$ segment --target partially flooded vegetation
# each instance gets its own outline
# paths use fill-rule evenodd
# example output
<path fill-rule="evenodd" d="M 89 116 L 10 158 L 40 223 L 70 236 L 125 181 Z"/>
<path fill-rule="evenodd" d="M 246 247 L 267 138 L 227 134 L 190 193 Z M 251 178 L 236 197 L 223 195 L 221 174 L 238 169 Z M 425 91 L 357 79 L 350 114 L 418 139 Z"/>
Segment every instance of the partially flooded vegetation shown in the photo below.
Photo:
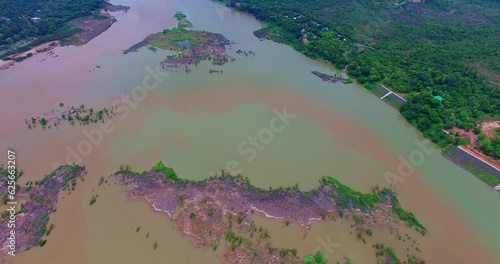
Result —
<path fill-rule="evenodd" d="M 138 53 L 123 56 L 120 51 L 153 32 L 161 32 L 189 18 L 198 31 L 218 32 L 235 43 L 225 49 L 239 61 L 221 67 L 208 61 L 190 69 L 190 74 L 172 74 L 126 118 L 116 124 L 116 131 L 105 135 L 101 144 L 80 161 L 90 170 L 84 181 L 68 179 L 59 196 L 56 213 L 40 214 L 40 221 L 46 222 L 44 235 L 34 240 L 39 248 L 18 254 L 12 263 L 162 263 L 220 263 L 220 259 L 267 263 L 266 258 L 287 263 L 412 263 L 494 263 L 498 206 L 494 196 L 467 174 L 440 157 L 430 156 L 402 183 L 397 183 L 398 196 L 385 201 L 383 172 L 397 170 L 400 155 L 406 157 L 416 148 L 407 142 L 423 140 L 374 98 L 360 90 L 357 84 L 346 85 L 323 82 L 310 71 L 334 75 L 329 67 L 303 57 L 286 46 L 256 39 L 251 33 L 261 25 L 250 16 L 225 9 L 208 1 L 175 1 L 176 7 L 190 15 L 173 20 L 172 4 L 159 1 L 132 1 L 130 12 L 115 17 L 119 20 L 107 32 L 84 47 L 62 47 L 50 51 L 55 59 L 43 60 L 48 54 L 33 54 L 25 62 L 0 73 L 6 94 L 0 105 L 12 111 L 4 111 L 1 145 L 15 148 L 25 171 L 19 183 L 20 192 L 30 192 L 38 188 L 44 173 L 52 171 L 50 164 L 55 160 L 64 162 L 67 146 L 77 146 L 82 140 L 82 129 L 73 115 L 75 127 L 61 116 L 67 106 L 79 109 L 82 102 L 88 111 L 79 115 L 84 121 L 92 106 L 96 114 L 111 101 L 140 83 L 145 74 L 144 67 L 157 65 L 160 60 L 177 58 L 192 42 L 182 39 L 174 45 L 180 49 L 169 51 L 150 45 Z M 233 150 L 239 141 L 266 125 L 271 107 L 286 106 L 299 117 L 267 146 L 251 164 Z M 319 219 L 302 226 L 286 214 L 288 209 L 314 200 L 322 188 L 332 188 L 335 194 L 325 196 L 338 210 L 327 212 L 321 208 L 312 214 Z M 107 177 L 121 164 L 126 164 L 117 172 L 140 178 L 145 183 L 151 183 L 150 195 L 165 194 L 154 201 L 130 201 L 127 196 L 135 191 L 133 185 L 113 186 L 118 177 Z M 226 176 L 203 181 L 207 172 L 223 167 L 226 161 L 233 158 L 240 162 L 255 189 L 248 187 L 246 177 Z M 223 211 L 214 202 L 222 190 L 215 187 L 226 183 L 244 190 L 242 198 L 231 188 L 222 204 L 234 203 Z M 147 205 L 163 205 L 165 201 L 175 205 L 172 217 L 159 210 L 153 213 Z M 31 117 L 36 117 L 36 130 L 42 130 L 42 121 L 50 132 L 40 133 L 26 129 Z M 44 113 L 51 108 L 62 120 L 55 126 Z M 171 197 L 162 191 L 164 179 L 178 193 Z M 153 171 L 141 171 L 154 165 L 151 160 L 169 160 L 169 164 L 158 164 Z M 342 247 L 329 250 L 319 241 L 340 243 Z M 328 183 L 316 185 L 320 175 L 333 175 L 338 181 L 326 177 Z M 237 203 L 249 198 L 258 200 L 254 209 L 247 210 L 249 203 Z M 211 217 L 217 218 L 217 230 L 206 228 Z M 305 206 L 298 218 L 307 220 L 311 212 Z M 18 210 L 21 205 L 32 199 L 28 196 L 18 197 Z M 32 204 L 46 203 L 43 197 L 33 196 Z M 158 184 L 147 179 L 151 173 L 158 174 Z M 97 126 L 90 116 L 81 125 Z M 198 244 L 197 236 L 203 238 L 212 243 Z M 308 45 L 315 44 L 314 36 L 310 36 Z M 378 183 L 382 188 L 369 189 Z M 53 72 L 64 72 L 54 78 Z M 214 194 L 203 193 L 214 188 Z M 205 198 L 195 199 L 200 192 Z M 184 21 L 184 30 L 191 30 Z M 103 67 L 94 73 L 97 64 Z"/>
<path fill-rule="evenodd" d="M 47 243 L 47 238 L 55 226 L 53 223 L 49 225 L 50 215 L 57 210 L 58 195 L 61 191 L 66 190 L 70 193 L 75 187 L 79 178 L 83 181 L 83 177 L 86 173 L 85 168 L 77 165 L 65 165 L 60 167 L 39 181 L 32 182 L 28 181 L 25 187 L 16 186 L 18 198 L 25 200 L 19 206 L 20 210 L 7 210 L 2 213 L 0 221 L 0 238 L 2 243 L 10 241 L 7 238 L 12 234 L 9 232 L 10 226 L 6 223 L 14 223 L 15 231 L 15 248 L 13 249 L 4 244 L 2 251 L 6 253 L 9 251 L 17 252 L 21 252 L 37 246 L 42 247 Z M 0 185 L 0 193 L 7 193 L 7 174 L 5 169 L 0 168 L 0 176 L 4 184 Z M 11 212 L 15 212 L 15 220 L 12 222 Z M 8 200 L 4 199 L 2 203 L 6 204 Z"/>
<path fill-rule="evenodd" d="M 347 84 L 354 82 L 350 79 L 341 75 L 342 76 L 337 76 L 335 73 L 332 77 L 332 75 L 330 75 L 316 71 L 312 71 L 312 75 L 313 74 L 317 76 L 322 80 L 326 82 L 333 83 L 342 82 L 340 83 Z"/>
<path fill-rule="evenodd" d="M 177 52 L 178 56 L 169 56 L 162 62 L 163 68 L 177 68 L 182 66 L 195 65 L 204 60 L 210 60 L 213 65 L 222 65 L 229 61 L 229 57 L 226 53 L 226 46 L 232 43 L 221 34 L 204 31 L 190 30 L 185 28 L 193 27 L 184 14 L 178 12 L 174 15 L 178 22 L 178 26 L 171 29 L 166 29 L 161 32 L 155 33 L 148 36 L 142 41 L 132 46 L 123 52 L 125 54 L 136 51 L 140 48 L 149 45 L 153 47 Z M 186 72 L 190 72 L 186 67 Z"/>
<path fill-rule="evenodd" d="M 109 109 L 105 108 L 99 110 L 95 110 L 92 108 L 88 108 L 83 104 L 77 107 L 72 106 L 70 107 L 65 107 L 63 103 L 59 103 L 59 107 L 47 112 L 40 116 L 32 117 L 29 119 L 24 119 L 28 129 L 35 129 L 39 128 L 46 129 L 57 128 L 63 124 L 76 125 L 74 124 L 85 125 L 93 123 L 103 123 L 109 120 L 117 114 L 117 106 L 113 106 Z"/>
<path fill-rule="evenodd" d="M 310 227 L 312 221 L 324 221 L 342 219 L 352 222 L 356 229 L 356 235 L 360 241 L 366 242 L 364 236 L 373 236 L 373 229 L 380 233 L 388 230 L 397 230 L 399 225 L 413 227 L 423 235 L 428 232 L 413 214 L 401 208 L 394 192 L 388 189 L 373 188 L 373 192 L 365 194 L 354 190 L 331 177 L 323 177 L 320 182 L 320 186 L 310 191 L 301 191 L 298 186 L 273 188 L 267 190 L 254 186 L 249 179 L 240 175 L 234 176 L 222 171 L 221 176 L 195 181 L 179 178 L 173 169 L 160 162 L 149 171 L 140 173 L 134 172 L 127 166 L 122 166 L 114 176 L 122 184 L 133 188 L 128 192 L 131 199 L 148 201 L 155 210 L 167 213 L 180 232 L 192 239 L 196 244 L 216 250 L 225 239 L 226 243 L 222 258 L 225 263 L 239 263 L 243 261 L 270 262 L 303 263 L 295 249 L 281 249 L 273 248 L 270 238 L 266 230 L 256 226 L 252 220 L 252 214 L 262 214 L 269 218 L 286 220 L 288 224 L 292 221 L 304 227 Z"/>

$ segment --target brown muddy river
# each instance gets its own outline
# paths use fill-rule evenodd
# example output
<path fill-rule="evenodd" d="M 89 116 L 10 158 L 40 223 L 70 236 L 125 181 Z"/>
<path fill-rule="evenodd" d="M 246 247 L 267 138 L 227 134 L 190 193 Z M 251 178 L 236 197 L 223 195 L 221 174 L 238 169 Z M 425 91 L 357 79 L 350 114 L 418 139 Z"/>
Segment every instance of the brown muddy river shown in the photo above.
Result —
<path fill-rule="evenodd" d="M 112 2 L 131 6 L 130 12 L 114 14 L 118 20 L 109 30 L 82 47 L 57 47 L 54 52 L 58 57 L 39 54 L 0 73 L 0 123 L 0 146 L 16 150 L 20 167 L 26 173 L 19 181 L 36 180 L 51 172 L 54 164 L 78 162 L 87 166 L 88 174 L 71 195 L 62 194 L 57 212 L 50 216 L 55 228 L 44 247 L 32 249 L 13 258 L 14 263 L 219 263 L 220 252 L 196 247 L 173 227 L 165 214 L 154 212 L 147 203 L 128 201 L 123 190 L 111 184 L 98 186 L 99 178 L 108 176 L 125 163 L 137 171 L 148 169 L 161 160 L 183 178 L 204 179 L 236 162 L 239 173 L 250 178 L 255 185 L 265 188 L 298 184 L 303 189 L 313 189 L 322 175 L 332 176 L 355 189 L 366 192 L 374 185 L 387 186 L 386 173 L 397 173 L 403 160 L 417 160 L 414 173 L 395 184 L 403 207 L 413 212 L 430 232 L 423 238 L 412 230 L 403 230 L 417 240 L 422 253 L 413 250 L 408 252 L 422 257 L 429 263 L 500 263 L 500 227 L 500 196 L 472 175 L 448 161 L 436 151 L 428 155 L 422 151 L 423 138 L 397 112 L 358 85 L 327 84 L 309 72 L 314 70 L 333 73 L 333 68 L 305 57 L 287 46 L 255 38 L 252 33 L 262 25 L 250 16 L 232 11 L 208 0 L 132 0 Z M 221 33 L 234 43 L 227 52 L 237 60 L 221 67 L 202 62 L 189 73 L 180 72 L 161 77 L 150 73 L 170 52 L 144 49 L 124 56 L 121 51 L 142 40 L 146 35 L 177 25 L 173 13 L 182 11 L 197 29 Z M 386 232 L 377 232 L 364 244 L 350 233 L 349 223 L 333 222 L 315 222 L 309 231 L 293 224 L 286 227 L 282 221 L 256 217 L 256 223 L 267 228 L 276 247 L 295 247 L 302 257 L 319 249 L 328 254 L 329 263 L 342 262 L 346 256 L 354 263 L 375 263 L 375 253 L 371 246 L 379 241 L 391 246 L 406 260 L 406 248 Z M 97 109 L 118 103 L 127 108 L 127 113 L 113 119 L 111 132 L 97 135 L 98 125 L 64 127 L 46 130 L 28 130 L 24 121 L 58 107 L 60 103 L 77 106 L 81 104 Z M 282 130 L 269 135 L 259 148 L 250 147 L 250 138 L 263 134 L 278 111 L 293 114 Z M 159 85 L 128 105 L 122 101 L 135 92 L 134 87 L 142 85 L 145 76 Z M 238 49 L 256 52 L 254 58 L 235 54 Z M 89 207 L 89 201 L 93 194 L 99 194 L 96 204 Z M 210 69 L 222 69 L 224 74 L 209 74 Z M 325 241 L 336 245 L 334 249 L 325 248 Z M 84 135 L 94 134 L 94 143 Z"/>

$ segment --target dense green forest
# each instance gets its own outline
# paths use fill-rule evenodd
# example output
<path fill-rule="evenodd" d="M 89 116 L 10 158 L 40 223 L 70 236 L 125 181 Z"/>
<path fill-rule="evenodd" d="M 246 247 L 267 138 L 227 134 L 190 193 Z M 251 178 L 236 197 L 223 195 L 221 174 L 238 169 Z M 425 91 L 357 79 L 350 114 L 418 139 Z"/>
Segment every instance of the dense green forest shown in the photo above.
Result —
<path fill-rule="evenodd" d="M 289 44 L 309 57 L 326 60 L 341 69 L 348 65 L 348 74 L 370 89 L 382 84 L 406 97 L 409 103 L 401 107 L 400 111 L 407 120 L 440 146 L 460 143 L 454 135 L 448 135 L 441 130 L 457 127 L 482 133 L 476 126 L 485 118 L 498 120 L 500 116 L 500 0 L 426 0 L 420 4 L 411 1 L 335 0 L 306 0 L 302 1 L 288 0 L 228 0 L 227 5 L 248 12 L 270 25 L 256 34 L 267 35 L 271 39 Z M 484 139 L 488 154 L 500 159 L 500 144 Z M 440 102 L 432 97 L 436 95 L 442 96 L 445 100 Z"/>
<path fill-rule="evenodd" d="M 103 0 L 15 0 L 0 0 L 0 55 L 3 50 L 10 50 L 24 46 L 33 46 L 47 41 L 59 39 L 70 36 L 75 33 L 78 29 L 72 27 L 67 23 L 75 19 L 91 15 L 108 4 Z"/>

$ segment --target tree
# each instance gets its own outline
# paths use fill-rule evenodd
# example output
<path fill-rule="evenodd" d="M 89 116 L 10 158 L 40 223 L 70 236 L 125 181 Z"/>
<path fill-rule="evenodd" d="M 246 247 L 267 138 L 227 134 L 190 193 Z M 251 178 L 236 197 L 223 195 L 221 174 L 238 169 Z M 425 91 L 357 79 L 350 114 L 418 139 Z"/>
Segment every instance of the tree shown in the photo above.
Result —
<path fill-rule="evenodd" d="M 40 121 L 40 125 L 41 123 L 42 127 L 45 127 L 47 123 L 46 119 L 45 118 L 41 118 Z"/>
<path fill-rule="evenodd" d="M 314 255 L 310 255 L 305 257 L 304 260 L 304 264 L 327 264 L 327 260 L 323 253 L 321 251 L 317 251 Z"/>

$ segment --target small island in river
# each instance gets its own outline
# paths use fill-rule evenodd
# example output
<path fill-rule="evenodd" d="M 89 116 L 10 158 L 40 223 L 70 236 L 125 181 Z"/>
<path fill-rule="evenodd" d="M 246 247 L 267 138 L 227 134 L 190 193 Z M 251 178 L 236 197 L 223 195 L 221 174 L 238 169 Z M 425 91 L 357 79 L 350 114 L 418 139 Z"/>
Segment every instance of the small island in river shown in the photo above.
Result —
<path fill-rule="evenodd" d="M 123 166 L 114 174 L 110 176 L 116 184 L 126 186 L 126 194 L 133 200 L 145 200 L 157 211 L 166 213 L 176 228 L 196 244 L 215 251 L 221 247 L 221 263 L 309 263 L 313 259 L 327 259 L 320 251 L 310 253 L 314 255 L 300 257 L 296 249 L 290 248 L 275 248 L 267 229 L 257 225 L 252 218 L 254 214 L 260 214 L 268 218 L 284 221 L 286 226 L 294 222 L 309 229 L 312 221 L 345 221 L 359 241 L 366 243 L 365 238 L 372 236 L 373 232 L 383 232 L 388 229 L 397 238 L 402 240 L 398 228 L 413 227 L 423 235 L 428 232 L 412 213 L 402 209 L 394 192 L 388 189 L 373 188 L 371 193 L 359 193 L 331 177 L 322 177 L 318 187 L 309 191 L 301 191 L 298 186 L 266 190 L 252 185 L 249 179 L 239 175 L 233 176 L 224 172 L 219 176 L 199 181 L 188 180 L 179 178 L 174 170 L 160 162 L 149 171 L 140 173 L 131 171 L 129 166 Z M 49 216 L 55 212 L 60 192 L 65 190 L 70 193 L 76 187 L 78 177 L 83 181 L 83 177 L 86 173 L 85 167 L 77 165 L 63 165 L 39 181 L 34 182 L 28 181 L 24 187 L 16 186 L 17 205 L 13 215 L 8 209 L 2 215 L 0 221 L 0 238 L 4 242 L 1 247 L 1 251 L 7 254 L 14 252 L 9 244 L 9 221 L 14 217 L 16 226 L 16 238 L 15 252 L 18 253 L 37 246 L 42 248 L 47 242 L 47 238 L 55 226 L 49 223 Z M 402 263 L 396 255 L 394 249 L 377 242 L 373 247 L 379 263 Z M 6 184 L 0 186 L 4 206 L 11 206 Z M 406 243 L 408 247 L 418 247 L 419 243 L 406 234 L 406 238 L 397 243 Z M 407 263 L 424 264 L 425 260 L 409 254 Z M 0 178 L 7 183 L 8 170 L 0 168 Z M 93 195 L 89 206 L 94 204 L 98 195 Z M 109 181 L 101 177 L 99 185 Z M 19 170 L 16 177 L 21 177 L 23 173 Z M 157 248 L 158 244 L 154 242 L 153 249 Z M 350 263 L 347 257 L 345 263 Z"/>
<path fill-rule="evenodd" d="M 309 229 L 311 221 L 334 220 L 341 218 L 347 221 L 353 220 L 358 239 L 365 242 L 364 236 L 372 236 L 372 229 L 379 230 L 385 228 L 392 230 L 399 226 L 412 227 L 424 235 L 428 232 L 413 214 L 401 208 L 394 192 L 388 189 L 373 188 L 373 193 L 364 194 L 353 190 L 331 177 L 323 177 L 320 181 L 320 186 L 310 191 L 301 191 L 298 186 L 265 190 L 252 185 L 249 179 L 239 175 L 235 177 L 223 171 L 221 176 L 199 181 L 193 181 L 179 178 L 174 170 L 159 162 L 151 171 L 139 173 L 132 171 L 126 166 L 112 176 L 121 184 L 128 187 L 128 196 L 133 200 L 145 200 L 157 211 L 166 213 L 181 233 L 192 239 L 198 245 L 211 248 L 215 251 L 221 245 L 226 246 L 221 257 L 223 263 L 303 263 L 294 249 L 277 249 L 272 247 L 266 230 L 257 227 L 251 219 L 252 214 L 257 213 L 269 218 L 285 220 L 287 223 L 294 222 Z M 394 258 L 393 249 L 377 243 L 377 257 L 384 263 Z M 420 259 L 414 256 L 409 257 L 415 260 Z"/>
<path fill-rule="evenodd" d="M 175 16 L 178 21 L 178 27 L 170 29 L 166 29 L 161 32 L 155 33 L 148 36 L 142 41 L 123 51 L 124 54 L 136 51 L 141 48 L 150 45 L 153 49 L 157 48 L 179 52 L 177 56 L 169 56 L 162 62 L 162 66 L 166 68 L 177 68 L 181 66 L 195 65 L 204 60 L 211 60 L 214 65 L 222 65 L 229 61 L 229 57 L 226 53 L 226 46 L 232 43 L 221 34 L 204 31 L 190 30 L 186 29 L 193 25 L 187 20 L 185 15 L 178 12 Z"/>
<path fill-rule="evenodd" d="M 76 122 L 81 125 L 86 125 L 94 123 L 103 123 L 109 121 L 113 116 L 117 115 L 118 110 L 118 106 L 113 106 L 109 109 L 105 108 L 99 110 L 95 110 L 92 108 L 87 108 L 83 103 L 78 107 L 70 106 L 72 107 L 65 107 L 63 103 L 59 104 L 60 109 L 54 109 L 48 112 L 44 113 L 40 116 L 32 117 L 29 119 L 24 119 L 28 129 L 35 129 L 40 127 L 43 129 L 57 128 L 64 123 L 75 125 Z"/>
<path fill-rule="evenodd" d="M 68 190 L 70 193 L 75 188 L 78 178 L 82 179 L 86 172 L 85 168 L 77 165 L 65 165 L 58 168 L 50 174 L 45 176 L 42 180 L 34 182 L 29 181 L 24 187 L 16 185 L 15 201 L 9 200 L 8 189 L 8 170 L 0 167 L 0 178 L 5 184 L 0 184 L 0 192 L 2 196 L 2 204 L 7 206 L 7 210 L 2 212 L 0 220 L 0 239 L 2 242 L 1 251 L 7 254 L 13 254 L 24 251 L 37 246 L 42 247 L 47 243 L 47 238 L 54 227 L 53 223 L 48 227 L 50 213 L 56 212 L 56 208 L 59 193 L 63 190 Z M 16 172 L 18 178 L 22 176 L 22 171 Z M 13 227 L 16 231 L 14 235 L 11 234 Z M 9 202 L 16 202 L 20 204 L 9 204 Z"/>

